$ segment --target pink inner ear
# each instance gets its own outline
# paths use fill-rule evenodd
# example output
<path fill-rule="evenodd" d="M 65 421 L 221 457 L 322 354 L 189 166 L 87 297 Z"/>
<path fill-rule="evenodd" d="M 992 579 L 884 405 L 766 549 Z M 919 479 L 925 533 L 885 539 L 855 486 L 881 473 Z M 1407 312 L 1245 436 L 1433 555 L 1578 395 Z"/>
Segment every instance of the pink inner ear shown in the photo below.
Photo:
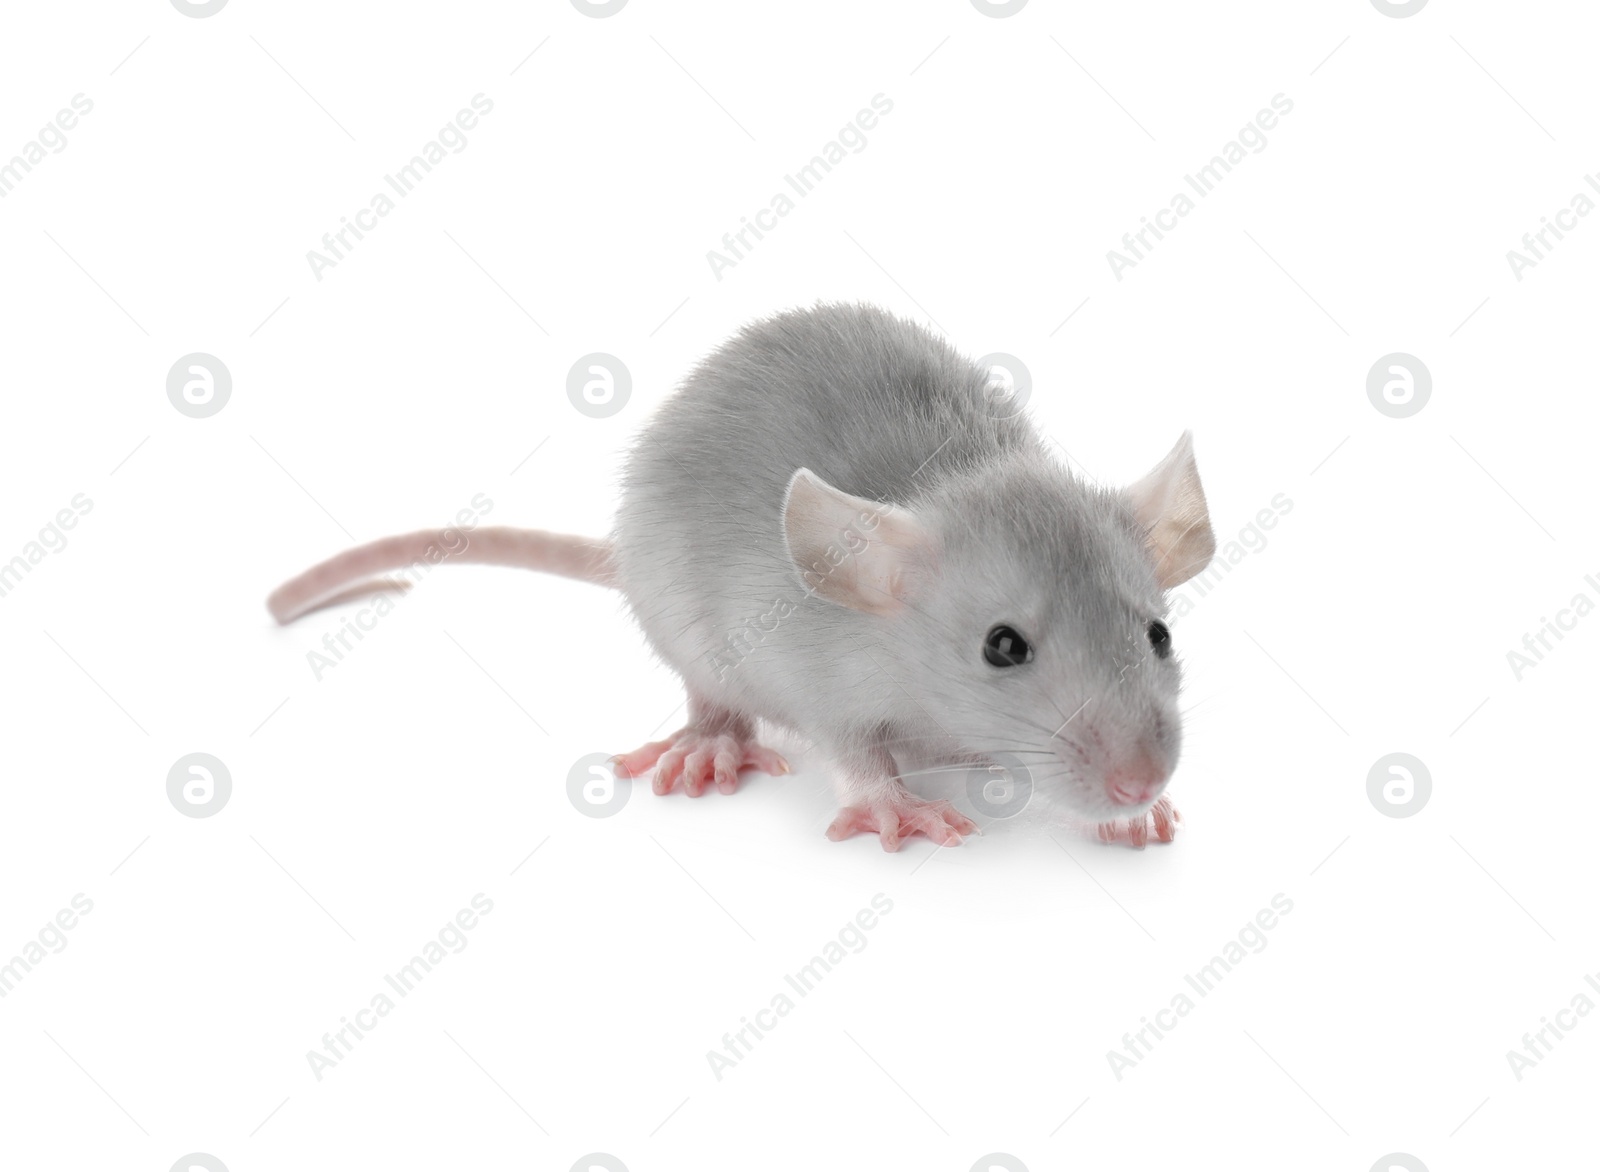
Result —
<path fill-rule="evenodd" d="M 896 506 L 847 494 L 821 480 L 807 469 L 800 469 L 791 480 L 784 507 L 784 531 L 788 551 L 808 589 L 834 603 L 867 613 L 887 615 L 899 609 L 911 582 L 911 572 L 919 550 L 928 545 L 925 532 L 912 514 Z"/>
<path fill-rule="evenodd" d="M 1198 491 L 1198 476 L 1193 457 L 1191 434 L 1186 431 L 1174 446 L 1158 464 L 1126 490 L 1133 503 L 1137 520 L 1147 529 L 1153 529 L 1173 507 L 1175 494 L 1179 492 L 1184 481 L 1190 478 Z"/>
<path fill-rule="evenodd" d="M 1137 519 L 1147 532 L 1147 541 L 1156 562 L 1158 580 L 1165 590 L 1182 583 L 1204 568 L 1215 551 L 1215 542 L 1193 452 L 1191 435 L 1186 431 L 1171 451 L 1153 470 L 1127 490 Z"/>

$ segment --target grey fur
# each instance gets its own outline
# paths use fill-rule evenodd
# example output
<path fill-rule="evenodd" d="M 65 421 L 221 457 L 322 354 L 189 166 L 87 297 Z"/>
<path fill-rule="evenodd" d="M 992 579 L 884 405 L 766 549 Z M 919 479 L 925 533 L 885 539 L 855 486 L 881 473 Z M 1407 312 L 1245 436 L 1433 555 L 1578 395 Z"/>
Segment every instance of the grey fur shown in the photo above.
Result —
<path fill-rule="evenodd" d="M 646 427 L 630 456 L 613 538 L 616 578 L 653 648 L 709 707 L 794 728 L 833 752 L 844 770 L 847 800 L 921 765 L 1018 753 L 1039 787 L 1091 819 L 1126 816 L 1104 793 L 1105 772 L 1138 749 L 1156 757 L 1170 773 L 1179 753 L 1178 662 L 1151 655 L 1146 627 L 1167 612 L 1153 560 L 1127 494 L 1089 485 L 1069 472 L 1024 417 L 1001 418 L 984 394 L 990 374 L 924 329 L 873 307 L 824 304 L 753 323 L 704 360 Z M 803 466 L 846 493 L 908 509 L 935 538 L 936 551 L 900 613 L 884 617 L 848 609 L 809 593 L 785 545 L 782 507 L 791 476 Z M 984 663 L 984 634 L 997 622 L 1016 626 L 1036 647 L 1035 662 L 1003 671 Z"/>

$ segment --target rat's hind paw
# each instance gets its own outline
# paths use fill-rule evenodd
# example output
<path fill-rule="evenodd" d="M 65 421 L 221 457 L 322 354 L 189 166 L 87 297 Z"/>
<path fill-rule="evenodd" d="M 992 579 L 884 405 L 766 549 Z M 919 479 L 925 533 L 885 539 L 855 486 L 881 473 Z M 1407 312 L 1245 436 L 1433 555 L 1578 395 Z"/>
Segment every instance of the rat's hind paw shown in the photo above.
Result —
<path fill-rule="evenodd" d="M 1098 824 L 1097 835 L 1101 842 L 1124 842 L 1142 850 L 1149 840 L 1152 829 L 1156 840 L 1164 843 L 1172 841 L 1176 834 L 1181 817 L 1169 798 L 1162 795 L 1148 812 L 1129 819 L 1120 819 Z"/>
<path fill-rule="evenodd" d="M 734 731 L 704 732 L 691 726 L 680 730 L 666 740 L 649 743 L 636 750 L 613 759 L 618 774 L 636 778 L 655 766 L 652 788 L 656 794 L 668 794 L 679 780 L 690 797 L 699 797 L 713 782 L 721 793 L 730 794 L 736 790 L 739 771 L 744 768 L 754 768 L 775 776 L 790 772 L 789 764 L 779 754 L 756 743 L 751 736 Z"/>
<path fill-rule="evenodd" d="M 977 825 L 944 800 L 925 801 L 903 790 L 892 797 L 862 805 L 843 807 L 826 832 L 830 840 L 839 841 L 859 833 L 877 833 L 885 851 L 898 851 L 904 837 L 921 833 L 939 845 L 952 846 L 961 844 L 962 835 L 977 833 Z"/>

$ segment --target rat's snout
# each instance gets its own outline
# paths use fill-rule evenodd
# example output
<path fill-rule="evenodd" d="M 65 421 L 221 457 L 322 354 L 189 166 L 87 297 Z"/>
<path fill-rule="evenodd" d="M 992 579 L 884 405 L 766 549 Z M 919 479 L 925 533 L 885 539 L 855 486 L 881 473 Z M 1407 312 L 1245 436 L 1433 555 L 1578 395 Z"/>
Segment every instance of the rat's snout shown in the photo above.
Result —
<path fill-rule="evenodd" d="M 1168 779 L 1169 771 L 1161 761 L 1147 750 L 1141 749 L 1114 767 L 1106 774 L 1105 789 L 1108 797 L 1114 805 L 1131 807 L 1147 805 L 1159 795 Z"/>

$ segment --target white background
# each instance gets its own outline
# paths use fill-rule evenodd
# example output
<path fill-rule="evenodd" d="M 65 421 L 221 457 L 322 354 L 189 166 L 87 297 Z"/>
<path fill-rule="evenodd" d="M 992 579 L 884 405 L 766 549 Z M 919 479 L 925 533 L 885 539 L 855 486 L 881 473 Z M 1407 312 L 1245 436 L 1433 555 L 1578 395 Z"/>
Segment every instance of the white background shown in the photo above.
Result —
<path fill-rule="evenodd" d="M 591 1151 L 649 1169 L 967 1168 L 996 1151 L 1030 1169 L 1194 1166 L 1365 1171 L 1390 1152 L 1433 1170 L 1575 1165 L 1589 1143 L 1600 1026 L 1587 1018 L 1518 1081 L 1505 1057 L 1600 971 L 1587 840 L 1595 818 L 1593 615 L 1517 680 L 1506 655 L 1600 574 L 1592 524 L 1594 216 L 1516 280 L 1504 254 L 1582 189 L 1594 157 L 1593 17 L 1583 4 L 1438 3 L 1393 20 L 1364 0 L 1308 4 L 1033 4 L 995 20 L 965 0 L 867 5 L 634 4 L 595 20 L 563 0 L 445 6 L 235 1 L 205 20 L 141 2 L 8 6 L 0 36 L 0 158 L 20 149 L 80 92 L 94 108 L 0 203 L 4 356 L 0 562 L 12 558 L 80 492 L 93 508 L 0 602 L 8 760 L 0 837 L 0 958 L 17 954 L 80 892 L 94 907 L 0 1002 L 0 1164 L 25 1168 L 166 1170 L 184 1153 L 209 1153 L 230 1170 L 570 1166 Z M 1294 507 L 1174 630 L 1188 669 L 1186 755 L 1170 791 L 1186 819 L 1177 843 L 1140 852 L 1088 842 L 1025 814 L 954 850 L 827 842 L 829 763 L 792 745 L 799 773 L 692 800 L 637 790 L 616 817 L 582 817 L 565 792 L 572 763 L 676 728 L 681 692 L 609 592 L 504 570 L 453 567 L 428 579 L 319 682 L 305 655 L 355 607 L 274 628 L 261 601 L 278 581 L 353 542 L 447 520 L 483 492 L 496 522 L 604 534 L 625 448 L 694 360 L 752 317 L 822 298 L 870 300 L 932 325 L 969 353 L 1011 352 L 1032 370 L 1034 418 L 1094 478 L 1127 482 L 1192 427 L 1217 534 L 1226 543 L 1280 492 Z M 319 281 L 305 258 L 479 92 L 495 103 L 468 141 Z M 894 110 L 745 260 L 716 279 L 705 257 L 880 92 Z M 1147 258 L 1116 280 L 1105 257 L 1281 92 L 1294 110 Z M 416 991 L 319 1081 L 306 1058 L 480 891 L 494 908 Z M 706 1058 L 880 892 L 893 912 L 737 1066 L 716 1079 Z M 1280 892 L 1294 907 L 1223 984 L 1119 1080 L 1106 1058 Z M 621 357 L 635 388 L 621 413 L 595 421 L 567 401 L 567 369 L 591 350 Z M 228 365 L 233 397 L 210 419 L 185 418 L 166 399 L 168 368 L 198 350 Z M 234 791 L 219 814 L 184 818 L 166 798 L 167 769 L 193 751 L 225 761 Z M 1428 365 L 1434 393 L 1420 414 L 1390 419 L 1367 400 L 1368 368 L 1398 350 Z M 1392 751 L 1426 762 L 1433 796 L 1415 817 L 1387 818 L 1367 799 L 1367 770 Z M 761 452 L 706 450 L 706 473 Z"/>

